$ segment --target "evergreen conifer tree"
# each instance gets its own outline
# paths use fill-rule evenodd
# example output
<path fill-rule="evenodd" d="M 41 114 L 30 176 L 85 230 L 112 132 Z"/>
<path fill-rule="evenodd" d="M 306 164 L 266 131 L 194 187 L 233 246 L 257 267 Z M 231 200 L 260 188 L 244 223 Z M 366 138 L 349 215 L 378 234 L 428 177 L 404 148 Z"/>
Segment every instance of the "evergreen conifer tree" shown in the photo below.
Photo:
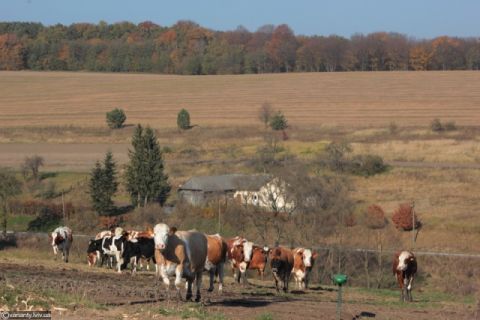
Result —
<path fill-rule="evenodd" d="M 164 172 L 163 155 L 155 134 L 153 130 L 148 126 L 145 130 L 139 124 L 135 130 L 132 140 L 132 145 L 133 149 L 129 150 L 129 155 L 130 161 L 126 169 L 126 176 L 127 190 L 130 194 L 132 203 L 137 206 L 143 206 L 149 202 L 156 201 L 163 205 L 171 189 L 168 183 L 168 177 Z"/>

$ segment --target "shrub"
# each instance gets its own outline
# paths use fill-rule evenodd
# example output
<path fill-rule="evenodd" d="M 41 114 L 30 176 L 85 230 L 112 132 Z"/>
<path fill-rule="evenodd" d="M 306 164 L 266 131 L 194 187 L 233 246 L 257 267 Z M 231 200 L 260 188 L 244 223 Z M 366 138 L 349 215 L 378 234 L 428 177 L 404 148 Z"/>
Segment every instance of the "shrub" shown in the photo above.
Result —
<path fill-rule="evenodd" d="M 352 151 L 350 144 L 346 142 L 332 142 L 325 148 L 326 154 L 326 158 L 322 162 L 332 170 L 335 171 L 344 171 L 348 166 L 348 161 L 346 158 L 346 154 Z"/>
<path fill-rule="evenodd" d="M 364 176 L 372 176 L 379 173 L 386 171 L 387 167 L 380 156 L 367 154 L 368 155 L 358 155 L 353 158 L 349 163 L 349 171 L 354 174 Z"/>
<path fill-rule="evenodd" d="M 379 205 L 373 204 L 368 207 L 364 217 L 364 222 L 367 227 L 371 229 L 381 229 L 385 227 L 388 223 L 388 221 L 385 216 L 385 212 L 384 211 Z"/>
<path fill-rule="evenodd" d="M 59 225 L 60 225 L 62 218 L 62 213 L 56 212 L 52 210 L 48 207 L 43 207 L 38 217 L 31 221 L 28 225 L 28 231 L 50 231 Z"/>
<path fill-rule="evenodd" d="M 457 130 L 457 129 L 456 125 L 454 121 L 449 121 L 444 124 L 444 129 L 447 131 L 453 131 Z"/>
<path fill-rule="evenodd" d="M 182 130 L 186 130 L 191 128 L 189 112 L 185 109 L 181 109 L 178 114 L 177 117 L 177 124 L 178 128 Z"/>
<path fill-rule="evenodd" d="M 431 122 L 430 127 L 433 132 L 440 132 L 444 131 L 444 127 L 441 122 L 438 118 L 436 118 Z"/>
<path fill-rule="evenodd" d="M 422 225 L 420 221 L 414 212 L 410 203 L 404 203 L 399 205 L 399 206 L 394 212 L 392 217 L 392 221 L 397 229 L 400 229 L 404 231 L 411 231 L 413 228 L 412 214 L 414 214 L 415 224 L 415 229 L 419 229 Z"/>
<path fill-rule="evenodd" d="M 270 122 L 270 126 L 272 129 L 277 131 L 284 130 L 289 126 L 285 117 L 281 111 L 278 111 L 276 114 L 271 117 Z"/>
<path fill-rule="evenodd" d="M 398 131 L 398 124 L 397 126 L 396 122 L 392 121 L 391 123 L 390 121 L 389 128 L 389 133 L 392 135 L 396 134 Z"/>
<path fill-rule="evenodd" d="M 122 128 L 124 123 L 126 120 L 126 115 L 125 113 L 122 109 L 116 108 L 111 111 L 106 113 L 106 120 L 109 127 L 109 128 L 114 129 Z"/>

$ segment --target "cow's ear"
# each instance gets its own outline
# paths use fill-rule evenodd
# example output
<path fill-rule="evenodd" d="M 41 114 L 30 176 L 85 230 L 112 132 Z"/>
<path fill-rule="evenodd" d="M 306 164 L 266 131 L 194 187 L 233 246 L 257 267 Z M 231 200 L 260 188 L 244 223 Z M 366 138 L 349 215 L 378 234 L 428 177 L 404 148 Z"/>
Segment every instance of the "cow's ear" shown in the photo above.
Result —
<path fill-rule="evenodd" d="M 314 252 L 312 255 L 312 258 L 315 259 L 318 257 L 318 253 Z"/>
<path fill-rule="evenodd" d="M 177 229 L 176 227 L 171 227 L 169 231 L 169 235 L 172 235 L 176 233 Z"/>

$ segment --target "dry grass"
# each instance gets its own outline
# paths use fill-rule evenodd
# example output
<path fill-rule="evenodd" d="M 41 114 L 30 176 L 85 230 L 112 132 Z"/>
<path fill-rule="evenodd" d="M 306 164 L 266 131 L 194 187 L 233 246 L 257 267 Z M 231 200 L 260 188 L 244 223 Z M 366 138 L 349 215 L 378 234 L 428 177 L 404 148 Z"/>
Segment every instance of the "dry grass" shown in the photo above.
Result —
<path fill-rule="evenodd" d="M 127 123 L 147 123 L 156 127 L 175 127 L 177 112 L 184 107 L 188 109 L 195 124 L 214 126 L 225 125 L 247 125 L 257 121 L 257 110 L 263 101 L 268 101 L 276 108 L 283 110 L 292 125 L 311 124 L 361 126 L 370 125 L 387 126 L 392 120 L 401 125 L 426 125 L 435 117 L 463 125 L 478 124 L 480 119 L 480 73 L 466 72 L 385 72 L 265 74 L 261 75 L 191 76 L 50 72 L 0 72 L 0 126 L 46 126 L 72 124 L 80 126 L 103 126 L 105 122 L 105 113 L 115 107 L 121 107 L 127 112 Z"/>

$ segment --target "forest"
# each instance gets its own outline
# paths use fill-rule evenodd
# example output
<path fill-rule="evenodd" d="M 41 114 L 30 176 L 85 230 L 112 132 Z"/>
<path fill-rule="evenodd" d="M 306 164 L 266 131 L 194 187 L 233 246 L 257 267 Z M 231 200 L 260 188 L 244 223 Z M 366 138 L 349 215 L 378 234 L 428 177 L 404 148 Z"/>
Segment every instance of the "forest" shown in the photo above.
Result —
<path fill-rule="evenodd" d="M 355 34 L 348 38 L 336 35 L 322 36 L 312 36 L 296 35 L 288 25 L 266 25 L 253 32 L 241 26 L 232 31 L 217 31 L 208 29 L 190 21 L 179 21 L 169 28 L 147 21 L 138 24 L 123 22 L 109 24 L 102 21 L 97 24 L 85 23 L 76 23 L 69 25 L 58 24 L 49 26 L 31 22 L 0 22 L 0 70 L 51 70 L 117 72 L 140 72 L 190 75 L 301 72 L 369 71 L 432 70 L 478 70 L 480 66 L 480 38 L 466 38 L 443 36 L 432 39 L 417 39 L 393 32 L 378 32 L 367 34 Z"/>

